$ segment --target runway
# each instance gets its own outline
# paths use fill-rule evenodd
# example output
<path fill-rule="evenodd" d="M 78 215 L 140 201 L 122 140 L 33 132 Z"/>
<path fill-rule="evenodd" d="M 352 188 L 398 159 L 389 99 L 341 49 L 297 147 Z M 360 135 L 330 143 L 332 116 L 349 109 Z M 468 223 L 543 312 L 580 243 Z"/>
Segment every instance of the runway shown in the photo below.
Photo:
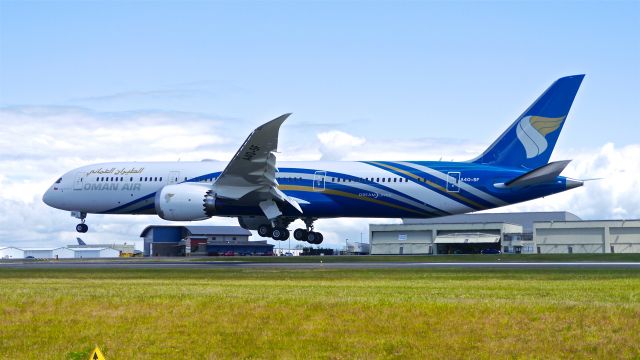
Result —
<path fill-rule="evenodd" d="M 514 269 L 556 269 L 560 268 L 575 269 L 640 269 L 640 262 L 323 262 L 264 262 L 238 261 L 154 261 L 138 260 L 86 261 L 16 261 L 0 263 L 0 269 L 86 269 L 90 268 L 101 269 L 208 269 L 223 268 L 308 269 L 387 269 L 408 268 L 439 269 L 443 268 Z"/>

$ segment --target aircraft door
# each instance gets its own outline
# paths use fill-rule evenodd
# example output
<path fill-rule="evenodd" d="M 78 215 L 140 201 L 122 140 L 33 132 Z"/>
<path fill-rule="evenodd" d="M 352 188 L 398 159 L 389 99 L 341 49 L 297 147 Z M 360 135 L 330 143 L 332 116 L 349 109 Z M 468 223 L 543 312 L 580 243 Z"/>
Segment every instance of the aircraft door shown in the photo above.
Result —
<path fill-rule="evenodd" d="M 179 182 L 180 172 L 178 171 L 170 171 L 168 177 L 167 176 L 168 182 L 168 184 L 175 184 Z"/>
<path fill-rule="evenodd" d="M 326 171 L 316 171 L 314 174 L 313 188 L 315 192 L 316 191 L 320 192 L 325 190 L 325 183 Z"/>
<path fill-rule="evenodd" d="M 448 172 L 447 175 L 447 191 L 450 192 L 459 192 L 460 188 L 459 189 L 459 185 L 461 174 L 460 172 Z"/>
<path fill-rule="evenodd" d="M 82 190 L 84 181 L 85 173 L 81 172 L 78 172 L 76 175 L 74 183 L 74 190 Z"/>

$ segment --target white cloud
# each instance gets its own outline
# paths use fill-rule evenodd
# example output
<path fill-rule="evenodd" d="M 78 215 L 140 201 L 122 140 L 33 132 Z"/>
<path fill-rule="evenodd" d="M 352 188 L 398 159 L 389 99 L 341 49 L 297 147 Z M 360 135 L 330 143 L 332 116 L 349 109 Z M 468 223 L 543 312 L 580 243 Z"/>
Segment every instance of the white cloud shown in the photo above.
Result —
<path fill-rule="evenodd" d="M 333 161 L 342 159 L 345 154 L 351 152 L 352 150 L 361 146 L 365 143 L 365 139 L 351 135 L 342 131 L 334 130 L 330 131 L 324 132 L 318 134 L 317 137 L 319 139 L 321 146 L 320 145 L 321 160 Z"/>
<path fill-rule="evenodd" d="M 61 174 L 73 168 L 91 163 L 110 161 L 152 161 L 213 159 L 226 161 L 232 156 L 247 135 L 244 131 L 234 131 L 236 122 L 204 114 L 160 111 L 100 112 L 78 107 L 31 107 L 0 107 L 0 210 L 0 245 L 51 246 L 73 243 L 78 235 L 73 228 L 78 221 L 65 212 L 49 208 L 41 202 L 42 193 Z M 569 210 L 584 218 L 640 218 L 640 144 L 621 147 L 607 144 L 598 148 L 583 150 L 557 149 L 557 158 L 574 158 L 563 174 L 577 178 L 605 177 L 604 180 L 588 182 L 584 187 L 553 196 L 503 208 L 496 211 L 524 211 Z M 429 138 L 422 135 L 404 139 L 371 140 L 336 129 L 322 131 L 314 137 L 306 127 L 292 127 L 280 141 L 279 160 L 419 160 L 468 160 L 479 154 L 486 145 L 464 140 Z M 91 215 L 87 218 L 92 231 L 79 237 L 91 242 L 139 242 L 138 235 L 146 225 L 168 223 L 153 216 Z M 399 222 L 397 219 L 319 219 L 315 229 L 324 232 L 327 246 L 342 247 L 346 238 L 358 241 L 362 232 L 366 242 L 369 223 Z M 236 224 L 235 219 L 215 218 L 205 224 Z M 303 224 L 299 221 L 292 225 L 292 229 Z"/>
<path fill-rule="evenodd" d="M 562 150 L 557 158 L 574 158 L 563 174 L 577 179 L 585 179 L 602 178 L 599 180 L 587 181 L 584 186 L 560 194 L 498 209 L 502 211 L 570 211 L 585 219 L 636 219 L 640 217 L 640 143 L 617 148 L 610 142 L 597 149 L 593 150 L 580 151 L 578 155 L 574 155 Z"/>

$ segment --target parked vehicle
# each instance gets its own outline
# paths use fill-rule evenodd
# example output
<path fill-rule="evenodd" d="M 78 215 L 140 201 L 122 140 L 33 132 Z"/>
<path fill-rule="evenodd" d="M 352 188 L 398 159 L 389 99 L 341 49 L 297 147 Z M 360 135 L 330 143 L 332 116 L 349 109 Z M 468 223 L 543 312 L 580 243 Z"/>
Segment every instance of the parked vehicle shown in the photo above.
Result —
<path fill-rule="evenodd" d="M 481 254 L 501 254 L 501 251 L 497 249 L 496 249 L 488 248 L 490 249 L 485 249 L 481 250 Z"/>

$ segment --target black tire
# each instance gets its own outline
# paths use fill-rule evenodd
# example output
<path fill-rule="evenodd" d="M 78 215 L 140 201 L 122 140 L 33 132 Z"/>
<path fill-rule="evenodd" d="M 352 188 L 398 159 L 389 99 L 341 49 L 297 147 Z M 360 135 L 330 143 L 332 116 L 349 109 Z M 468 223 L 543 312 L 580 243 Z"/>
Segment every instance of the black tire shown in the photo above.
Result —
<path fill-rule="evenodd" d="M 314 244 L 317 238 L 317 234 L 319 233 L 309 231 L 306 235 L 306 239 L 305 239 L 308 243 L 313 244 Z"/>
<path fill-rule="evenodd" d="M 318 233 L 320 232 L 316 233 L 316 238 L 314 242 L 314 244 L 318 245 L 322 243 L 323 241 L 323 237 L 322 233 Z"/>
<path fill-rule="evenodd" d="M 306 238 L 307 232 L 305 229 L 299 228 L 295 230 L 293 234 L 295 240 L 302 241 L 304 241 Z"/>
<path fill-rule="evenodd" d="M 262 237 L 271 237 L 274 235 L 272 234 L 273 230 L 272 227 L 269 225 L 263 224 L 265 225 L 260 225 L 258 228 L 258 235 Z"/>
<path fill-rule="evenodd" d="M 285 228 L 284 230 L 283 228 L 283 234 L 282 232 L 281 240 L 284 241 L 288 239 L 289 239 L 290 235 L 290 231 L 289 230 Z"/>
<path fill-rule="evenodd" d="M 277 241 L 283 240 L 284 234 L 285 236 L 284 231 L 287 229 L 278 228 L 274 228 L 272 232 L 272 238 L 275 240 L 279 240 Z"/>
<path fill-rule="evenodd" d="M 76 231 L 80 233 L 86 233 L 88 230 L 88 226 L 85 224 L 80 223 L 82 224 L 76 224 Z"/>

